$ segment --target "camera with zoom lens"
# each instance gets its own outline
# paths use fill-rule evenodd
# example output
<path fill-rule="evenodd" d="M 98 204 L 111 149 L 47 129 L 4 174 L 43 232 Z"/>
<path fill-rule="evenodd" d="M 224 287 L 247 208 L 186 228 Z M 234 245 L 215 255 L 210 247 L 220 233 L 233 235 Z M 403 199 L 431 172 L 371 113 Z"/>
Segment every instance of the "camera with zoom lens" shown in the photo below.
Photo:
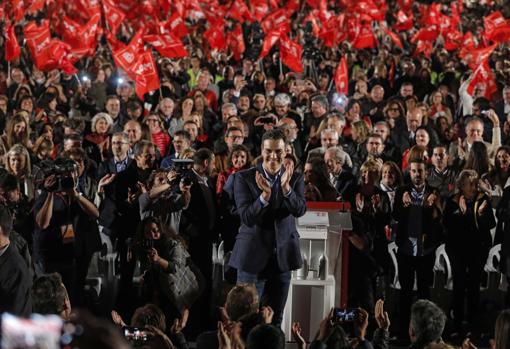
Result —
<path fill-rule="evenodd" d="M 74 160 L 68 159 L 58 159 L 54 161 L 49 160 L 45 160 L 40 163 L 40 171 L 42 172 L 42 176 L 41 181 L 39 185 L 40 188 L 49 192 L 59 192 L 68 191 L 73 189 L 75 185 L 73 177 L 73 174 L 78 171 L 78 167 Z M 45 185 L 45 179 L 52 175 L 55 176 L 55 182 L 50 186 Z"/>
<path fill-rule="evenodd" d="M 141 246 L 142 249 L 148 251 L 154 248 L 154 239 L 148 238 L 147 238 L 142 241 Z"/>
<path fill-rule="evenodd" d="M 192 159 L 174 159 L 171 167 L 169 171 L 175 171 L 177 175 L 175 179 L 171 181 L 170 185 L 175 186 L 182 182 L 186 186 L 190 186 L 192 183 L 191 165 L 192 166 L 194 162 Z"/>

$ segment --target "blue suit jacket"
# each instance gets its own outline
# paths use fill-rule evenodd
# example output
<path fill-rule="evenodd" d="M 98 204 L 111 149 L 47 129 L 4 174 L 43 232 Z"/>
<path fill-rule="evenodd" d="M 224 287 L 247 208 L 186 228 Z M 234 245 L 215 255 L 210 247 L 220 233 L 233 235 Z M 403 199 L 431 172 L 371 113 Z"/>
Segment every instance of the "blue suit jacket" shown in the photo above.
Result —
<path fill-rule="evenodd" d="M 280 271 L 288 271 L 298 269 L 302 266 L 302 260 L 299 243 L 299 236 L 296 229 L 296 218 L 305 214 L 306 204 L 304 193 L 304 182 L 302 174 L 294 173 L 290 181 L 291 191 L 289 197 L 284 197 L 279 181 L 273 185 L 271 197 L 269 205 L 264 208 L 259 198 L 262 192 L 258 187 L 255 180 L 256 171 L 264 173 L 261 164 L 260 166 L 236 173 L 234 180 L 234 194 L 237 211 L 240 217 L 241 223 L 229 264 L 236 269 L 251 273 L 259 273 L 264 269 L 272 256 L 276 253 L 277 260 Z"/>

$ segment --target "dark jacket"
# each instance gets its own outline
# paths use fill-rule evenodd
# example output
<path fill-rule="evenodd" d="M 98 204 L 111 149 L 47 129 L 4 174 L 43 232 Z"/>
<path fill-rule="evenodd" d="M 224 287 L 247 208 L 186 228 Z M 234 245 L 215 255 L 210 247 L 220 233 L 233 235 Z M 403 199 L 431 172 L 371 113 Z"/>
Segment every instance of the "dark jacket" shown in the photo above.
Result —
<path fill-rule="evenodd" d="M 235 201 L 241 221 L 241 225 L 230 261 L 231 267 L 251 273 L 258 273 L 262 271 L 275 252 L 280 271 L 288 271 L 300 268 L 302 264 L 302 260 L 299 243 L 299 236 L 296 229 L 296 217 L 303 216 L 306 210 L 306 204 L 304 194 L 304 182 L 302 174 L 294 172 L 290 182 L 291 191 L 288 197 L 284 197 L 280 184 L 280 176 L 284 173 L 282 169 L 273 186 L 269 204 L 265 208 L 260 199 L 261 191 L 256 184 L 255 177 L 257 171 L 263 174 L 262 164 L 258 164 L 257 168 L 252 168 L 238 173 L 235 177 L 234 190 Z"/>
<path fill-rule="evenodd" d="M 426 255 L 434 252 L 436 248 L 440 245 L 443 239 L 443 234 L 440 222 L 441 218 L 441 213 L 438 205 L 427 206 L 423 203 L 420 207 L 422 216 L 421 225 L 422 235 L 417 239 L 418 247 L 418 255 Z M 405 192 L 411 193 L 412 185 L 405 185 L 397 189 L 395 196 L 394 208 L 393 213 L 393 217 L 397 222 L 396 243 L 399 248 L 399 253 L 403 253 L 408 255 L 412 254 L 409 238 L 411 235 L 409 229 L 409 221 L 412 205 L 405 207 L 403 203 L 403 196 Z M 425 185 L 424 202 L 428 196 L 433 193 L 440 197 L 435 189 L 428 185 Z"/>
<path fill-rule="evenodd" d="M 492 238 L 490 230 L 496 226 L 496 222 L 494 216 L 490 200 L 485 194 L 478 194 L 475 200 L 466 202 L 467 209 L 465 213 L 461 212 L 458 202 L 459 200 L 458 195 L 448 200 L 445 207 L 443 219 L 443 223 L 446 230 L 446 249 L 453 251 L 474 251 L 484 249 L 488 250 L 492 244 Z M 487 202 L 487 206 L 481 215 L 477 214 L 478 207 L 485 201 Z"/>
<path fill-rule="evenodd" d="M 0 257 L 0 313 L 7 312 L 20 316 L 30 316 L 32 309 L 30 292 L 32 284 L 30 274 L 25 262 L 14 246 L 9 245 L 4 253 Z"/>

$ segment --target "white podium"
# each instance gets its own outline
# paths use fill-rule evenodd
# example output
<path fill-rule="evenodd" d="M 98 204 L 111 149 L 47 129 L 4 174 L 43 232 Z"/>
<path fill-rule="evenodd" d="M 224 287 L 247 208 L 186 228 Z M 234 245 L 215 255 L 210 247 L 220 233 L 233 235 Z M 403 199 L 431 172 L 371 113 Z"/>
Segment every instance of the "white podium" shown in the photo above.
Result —
<path fill-rule="evenodd" d="M 340 304 L 340 298 L 342 267 L 342 226 L 350 229 L 350 213 L 315 211 L 309 210 L 305 215 L 299 219 L 297 229 L 300 236 L 301 253 L 308 266 L 293 272 L 282 324 L 287 341 L 293 341 L 291 328 L 293 322 L 300 322 L 302 329 L 302 336 L 308 342 L 312 341 L 317 331 L 321 321 L 336 304 Z M 321 258 L 326 258 L 325 271 L 319 276 L 319 269 Z"/>

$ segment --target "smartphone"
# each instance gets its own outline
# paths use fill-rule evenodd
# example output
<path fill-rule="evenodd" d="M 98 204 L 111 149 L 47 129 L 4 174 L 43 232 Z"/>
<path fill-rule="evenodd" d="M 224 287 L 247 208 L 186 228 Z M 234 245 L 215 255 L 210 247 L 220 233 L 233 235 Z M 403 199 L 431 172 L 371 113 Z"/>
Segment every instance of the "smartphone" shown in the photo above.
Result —
<path fill-rule="evenodd" d="M 345 308 L 334 308 L 333 315 L 333 322 L 337 323 L 354 322 L 357 316 L 357 309 L 351 308 L 343 309 Z"/>
<path fill-rule="evenodd" d="M 141 345 L 148 341 L 149 337 L 148 333 L 143 329 L 135 327 L 125 326 L 123 329 L 124 338 L 129 342 L 134 345 L 137 346 Z"/>

